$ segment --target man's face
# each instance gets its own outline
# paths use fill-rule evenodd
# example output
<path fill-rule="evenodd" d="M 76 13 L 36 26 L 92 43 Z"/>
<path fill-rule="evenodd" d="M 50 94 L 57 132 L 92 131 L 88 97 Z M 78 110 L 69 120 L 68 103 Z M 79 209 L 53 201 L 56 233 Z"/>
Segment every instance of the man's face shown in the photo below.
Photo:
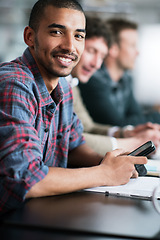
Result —
<path fill-rule="evenodd" d="M 120 35 L 119 52 L 117 59 L 117 63 L 121 69 L 122 68 L 124 70 L 133 69 L 135 62 L 136 58 L 139 53 L 137 49 L 137 45 L 138 35 L 136 30 L 131 29 L 128 29 L 121 31 Z"/>
<path fill-rule="evenodd" d="M 105 41 L 102 37 L 92 37 L 94 38 L 86 39 L 85 42 L 85 48 L 80 60 L 77 66 L 73 69 L 72 74 L 73 77 L 77 77 L 78 78 L 80 82 L 86 83 L 95 72 L 96 70 L 100 68 L 103 61 L 108 52 L 108 48 Z"/>
<path fill-rule="evenodd" d="M 71 9 L 63 8 L 56 8 L 52 6 L 47 6 L 44 12 L 44 15 L 40 23 L 37 33 L 35 33 L 35 38 L 34 45 L 32 48 L 32 53 L 37 63 L 41 73 L 44 78 L 48 80 L 52 79 L 56 79 L 61 76 L 69 75 L 73 68 L 78 62 L 84 49 L 85 25 L 85 18 L 83 13 L 79 11 Z"/>

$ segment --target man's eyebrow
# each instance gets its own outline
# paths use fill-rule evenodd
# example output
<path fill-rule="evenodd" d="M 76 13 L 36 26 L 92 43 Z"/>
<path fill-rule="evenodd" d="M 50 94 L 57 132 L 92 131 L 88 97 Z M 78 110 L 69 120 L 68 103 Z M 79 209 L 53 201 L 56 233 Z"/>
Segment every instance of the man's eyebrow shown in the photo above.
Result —
<path fill-rule="evenodd" d="M 50 25 L 49 24 L 48 28 L 55 28 L 66 29 L 66 26 L 59 24 L 54 23 Z M 81 32 L 87 33 L 86 32 L 86 30 L 84 29 L 76 29 L 76 31 Z"/>
<path fill-rule="evenodd" d="M 86 30 L 84 29 L 78 29 L 75 31 L 82 32 L 86 33 Z"/>
<path fill-rule="evenodd" d="M 58 24 L 54 23 L 50 25 L 49 24 L 48 28 L 56 28 L 65 29 L 67 28 L 63 25 Z"/>

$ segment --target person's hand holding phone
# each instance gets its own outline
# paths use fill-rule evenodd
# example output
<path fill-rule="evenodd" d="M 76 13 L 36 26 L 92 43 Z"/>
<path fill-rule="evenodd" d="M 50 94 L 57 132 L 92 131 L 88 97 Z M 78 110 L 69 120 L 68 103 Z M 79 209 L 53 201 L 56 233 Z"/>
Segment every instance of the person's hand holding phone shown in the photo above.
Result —
<path fill-rule="evenodd" d="M 127 155 L 132 156 L 147 156 L 154 151 L 155 151 L 156 148 L 155 147 L 152 141 L 149 141 L 147 142 L 136 149 Z M 139 175 L 139 176 L 143 176 L 147 174 L 147 170 L 143 164 L 135 164 L 135 167 Z"/>

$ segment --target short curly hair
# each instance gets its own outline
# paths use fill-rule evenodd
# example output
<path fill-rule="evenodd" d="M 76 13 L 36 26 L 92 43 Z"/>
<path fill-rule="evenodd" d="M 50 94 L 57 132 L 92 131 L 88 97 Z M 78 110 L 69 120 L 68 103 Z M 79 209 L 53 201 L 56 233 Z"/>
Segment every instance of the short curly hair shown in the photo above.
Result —
<path fill-rule="evenodd" d="M 65 8 L 74 9 L 80 11 L 84 13 L 82 6 L 81 6 L 77 0 L 38 0 L 34 5 L 31 11 L 29 21 L 29 26 L 36 32 L 38 30 L 40 22 L 43 17 L 44 11 L 46 7 L 50 5 L 59 8 Z"/>
<path fill-rule="evenodd" d="M 110 47 L 112 42 L 112 40 L 110 30 L 108 26 L 104 21 L 97 17 L 94 17 L 86 16 L 86 39 L 88 39 L 96 36 L 97 37 L 103 37 L 108 47 Z"/>

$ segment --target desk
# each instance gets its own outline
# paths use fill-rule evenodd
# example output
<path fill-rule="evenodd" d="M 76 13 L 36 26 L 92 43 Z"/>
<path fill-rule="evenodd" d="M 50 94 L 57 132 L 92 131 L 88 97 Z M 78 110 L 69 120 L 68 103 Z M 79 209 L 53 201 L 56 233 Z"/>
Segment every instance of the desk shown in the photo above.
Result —
<path fill-rule="evenodd" d="M 43 239 L 47 240 L 54 239 L 78 240 L 83 239 L 91 240 L 114 239 L 160 239 L 160 217 L 154 208 L 151 201 L 138 200 L 118 197 L 106 197 L 102 194 L 89 192 L 77 192 L 59 196 L 32 199 L 28 201 L 19 209 L 4 216 L 2 220 L 2 226 L 7 229 L 16 233 L 17 232 L 27 233 L 27 240 L 36 239 Z M 33 238 L 29 237 L 29 232 L 32 237 L 40 235 L 41 237 L 45 234 L 44 238 L 35 237 Z M 5 240 L 7 240 L 6 235 L 5 236 Z M 12 240 L 10 236 L 8 239 Z M 26 239 L 21 237 L 22 240 Z M 53 236 L 58 236 L 54 238 Z"/>

